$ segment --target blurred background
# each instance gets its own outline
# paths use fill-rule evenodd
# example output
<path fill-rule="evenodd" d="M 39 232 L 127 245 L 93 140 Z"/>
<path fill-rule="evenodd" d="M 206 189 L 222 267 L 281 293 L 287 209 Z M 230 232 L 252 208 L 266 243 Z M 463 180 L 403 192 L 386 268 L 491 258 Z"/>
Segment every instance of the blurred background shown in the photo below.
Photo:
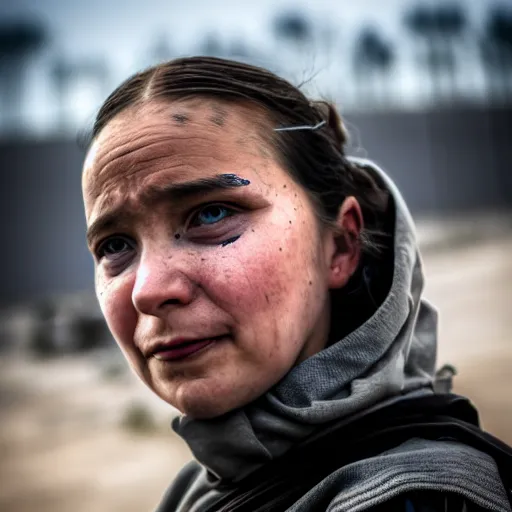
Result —
<path fill-rule="evenodd" d="M 450 363 L 456 367 L 455 390 L 469 396 L 480 408 L 483 424 L 490 431 L 512 444 L 512 5 L 509 0 L 339 0 L 179 1 L 167 0 L 126 1 L 4 0 L 0 4 L 0 230 L 2 273 L 0 294 L 0 511 L 151 511 L 168 483 L 191 454 L 168 426 L 175 412 L 155 398 L 132 376 L 105 327 L 93 293 L 93 264 L 85 246 L 80 180 L 83 152 L 78 142 L 90 126 L 97 108 L 115 86 L 139 69 L 178 56 L 202 54 L 234 58 L 266 67 L 301 85 L 308 94 L 337 102 L 351 135 L 350 154 L 376 159 L 398 183 L 415 217 L 427 273 L 426 295 L 441 310 L 439 365 Z"/>

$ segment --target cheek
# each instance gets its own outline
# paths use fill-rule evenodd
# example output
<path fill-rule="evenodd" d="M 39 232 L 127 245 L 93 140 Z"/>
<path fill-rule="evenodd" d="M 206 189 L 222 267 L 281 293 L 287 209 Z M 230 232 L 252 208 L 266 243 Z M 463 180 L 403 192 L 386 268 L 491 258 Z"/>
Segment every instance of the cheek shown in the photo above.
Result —
<path fill-rule="evenodd" d="M 254 330 L 268 329 L 281 330 L 280 324 L 294 322 L 297 326 L 309 321 L 303 314 L 309 312 L 314 292 L 313 282 L 318 280 L 318 265 L 316 259 L 315 244 L 307 230 L 301 230 L 289 225 L 266 230 L 265 236 L 261 231 L 252 232 L 243 237 L 207 263 L 203 276 L 205 287 L 214 300 L 241 322 L 252 325 Z"/>
<path fill-rule="evenodd" d="M 133 343 L 134 334 L 137 322 L 137 313 L 132 304 L 131 295 L 133 287 L 133 278 L 117 279 L 106 282 L 101 278 L 97 278 L 96 283 L 97 294 L 100 306 L 108 326 L 113 336 L 117 342 L 125 352 L 130 353 L 135 351 L 135 347 Z"/>

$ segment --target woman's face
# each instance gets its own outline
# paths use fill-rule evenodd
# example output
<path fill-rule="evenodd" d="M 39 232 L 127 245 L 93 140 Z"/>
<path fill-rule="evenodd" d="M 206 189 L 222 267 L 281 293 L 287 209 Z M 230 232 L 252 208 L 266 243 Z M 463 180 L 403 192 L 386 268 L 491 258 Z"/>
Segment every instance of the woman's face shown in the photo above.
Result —
<path fill-rule="evenodd" d="M 327 339 L 329 322 L 328 292 L 335 244 L 327 229 L 320 229 L 308 197 L 275 160 L 269 147 L 261 140 L 255 120 L 265 125 L 264 117 L 256 108 L 206 99 L 197 99 L 170 103 L 153 102 L 122 112 L 103 129 L 89 152 L 83 173 L 83 190 L 87 221 L 89 247 L 95 258 L 96 288 L 101 308 L 112 333 L 136 373 L 157 395 L 187 415 L 203 418 L 216 416 L 252 401 L 278 382 L 294 365 L 322 349 Z"/>

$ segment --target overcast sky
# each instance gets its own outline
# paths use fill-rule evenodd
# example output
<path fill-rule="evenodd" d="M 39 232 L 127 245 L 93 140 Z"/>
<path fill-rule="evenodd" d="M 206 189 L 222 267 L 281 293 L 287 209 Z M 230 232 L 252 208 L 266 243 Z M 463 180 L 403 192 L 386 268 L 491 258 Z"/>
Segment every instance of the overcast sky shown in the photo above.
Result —
<path fill-rule="evenodd" d="M 272 16 L 277 12 L 287 10 L 302 10 L 317 19 L 327 20 L 347 33 L 365 23 L 375 24 L 391 35 L 399 33 L 402 14 L 407 8 L 419 4 L 445 4 L 446 0 L 429 1 L 403 0 L 284 0 L 184 0 L 125 0 L 121 1 L 89 0 L 85 1 L 53 0 L 3 0 L 0 4 L 0 16 L 5 17 L 32 13 L 43 20 L 51 30 L 55 43 L 64 51 L 71 54 L 104 53 L 107 47 L 124 59 L 131 60 L 154 36 L 159 30 L 169 32 L 172 42 L 178 47 L 190 47 L 198 37 L 213 29 L 225 36 L 242 36 L 259 43 L 266 38 L 271 27 Z M 489 5 L 498 3 L 507 4 L 505 0 L 456 0 L 455 4 L 464 6 L 473 20 L 479 20 Z"/>
<path fill-rule="evenodd" d="M 113 87 L 130 74 L 148 65 L 148 51 L 163 36 L 175 56 L 197 52 L 206 34 L 214 34 L 222 44 L 229 45 L 236 41 L 242 41 L 261 55 L 261 65 L 273 67 L 266 59 L 278 56 L 284 65 L 291 64 L 296 73 L 295 81 L 317 74 L 318 93 L 325 92 L 326 84 L 335 83 L 349 74 L 348 45 L 353 44 L 355 34 L 365 25 L 377 27 L 382 35 L 399 47 L 401 59 L 412 59 L 410 39 L 403 24 L 403 15 L 408 8 L 419 4 L 416 0 L 227 0 L 215 1 L 205 0 L 77 0 L 0 0 L 0 20 L 31 16 L 42 21 L 48 29 L 51 39 L 36 65 L 31 68 L 24 108 L 25 114 L 30 113 L 33 125 L 43 129 L 55 116 L 55 99 L 48 80 L 48 63 L 57 56 L 73 61 L 88 58 L 104 59 L 108 65 Z M 272 20 L 277 13 L 290 10 L 303 11 L 315 26 L 330 30 L 335 41 L 333 55 L 327 55 L 321 45 L 310 49 L 299 56 L 286 54 L 286 48 L 277 45 L 272 33 Z M 82 84 L 82 89 L 78 86 L 70 102 L 82 120 L 91 116 L 99 101 L 98 94 L 90 84 Z M 453 0 L 465 8 L 471 25 L 478 26 L 490 4 L 508 4 L 511 0 Z M 398 78 L 406 96 L 417 87 L 407 66 L 403 66 Z M 421 3 L 436 5 L 446 4 L 446 0 L 428 0 Z M 473 72 L 468 61 L 468 74 Z"/>

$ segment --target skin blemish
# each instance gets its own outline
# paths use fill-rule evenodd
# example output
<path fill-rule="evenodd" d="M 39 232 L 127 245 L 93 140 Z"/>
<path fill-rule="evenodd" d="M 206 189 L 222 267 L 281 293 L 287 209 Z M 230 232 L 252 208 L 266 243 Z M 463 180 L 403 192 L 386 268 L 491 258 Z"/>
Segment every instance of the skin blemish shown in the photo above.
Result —
<path fill-rule="evenodd" d="M 282 251 L 282 247 L 279 247 L 279 251 Z"/>
<path fill-rule="evenodd" d="M 177 238 L 177 240 L 181 238 L 179 237 L 182 236 L 178 233 L 177 232 L 174 236 L 176 240 Z"/>
<path fill-rule="evenodd" d="M 283 188 L 287 188 L 287 185 L 285 184 L 284 183 Z"/>
<path fill-rule="evenodd" d="M 237 236 L 232 237 L 226 240 L 220 244 L 223 248 L 224 247 L 235 242 L 239 239 L 241 235 L 237 235 Z"/>
<path fill-rule="evenodd" d="M 225 123 L 228 116 L 228 115 L 227 111 L 217 105 L 212 105 L 212 109 L 213 113 L 211 117 L 208 119 L 215 125 L 220 127 L 224 126 Z"/>
<path fill-rule="evenodd" d="M 289 222 L 290 226 L 292 223 L 291 219 Z"/>
<path fill-rule="evenodd" d="M 235 187 L 242 186 L 246 186 L 250 184 L 250 181 L 246 179 L 240 177 L 234 174 L 223 174 L 219 176 L 221 178 L 223 182 L 225 182 L 226 186 Z"/>
<path fill-rule="evenodd" d="M 311 286 L 312 285 L 312 281 L 309 281 L 309 285 Z"/>
<path fill-rule="evenodd" d="M 201 258 L 201 262 L 203 262 L 207 260 L 205 258 Z"/>
<path fill-rule="evenodd" d="M 179 125 L 184 125 L 189 121 L 189 117 L 186 114 L 182 113 L 174 113 L 176 114 L 172 114 L 172 119 Z"/>
<path fill-rule="evenodd" d="M 270 303 L 270 301 L 268 296 L 265 292 L 265 298 L 268 304 Z"/>
<path fill-rule="evenodd" d="M 223 126 L 225 121 L 224 118 L 216 116 L 212 116 L 211 118 L 210 116 L 210 121 L 214 124 L 220 127 L 222 127 Z"/>

